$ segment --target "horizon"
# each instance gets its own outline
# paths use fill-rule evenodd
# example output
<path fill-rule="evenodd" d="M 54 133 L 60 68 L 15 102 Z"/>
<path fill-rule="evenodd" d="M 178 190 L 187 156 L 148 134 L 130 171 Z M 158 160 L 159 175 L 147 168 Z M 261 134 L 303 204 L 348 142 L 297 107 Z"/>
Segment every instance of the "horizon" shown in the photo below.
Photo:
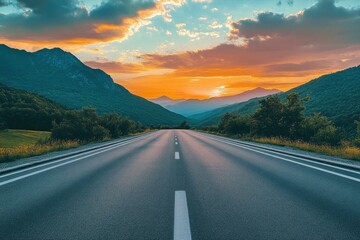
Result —
<path fill-rule="evenodd" d="M 259 87 L 284 91 L 294 88 L 322 75 L 359 65 L 360 41 L 358 34 L 358 18 L 360 11 L 360 2 L 353 0 L 334 1 L 329 0 L 282 1 L 274 0 L 263 2 L 248 1 L 188 0 L 126 1 L 121 3 L 113 0 L 61 1 L 50 0 L 46 2 L 13 0 L 0 2 L 0 42 L 8 46 L 33 52 L 41 49 L 58 47 L 73 54 L 88 66 L 101 69 L 111 76 L 115 82 L 123 86 L 133 93 L 147 99 L 152 99 L 164 96 L 174 99 L 203 99 L 236 95 Z M 124 5 L 128 6 L 126 10 L 120 7 Z"/>

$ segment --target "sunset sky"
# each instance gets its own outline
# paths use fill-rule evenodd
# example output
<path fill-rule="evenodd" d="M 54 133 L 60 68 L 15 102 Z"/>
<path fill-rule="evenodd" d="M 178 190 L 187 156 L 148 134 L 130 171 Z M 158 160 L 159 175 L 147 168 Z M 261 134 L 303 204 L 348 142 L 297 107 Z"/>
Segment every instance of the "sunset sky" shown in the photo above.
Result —
<path fill-rule="evenodd" d="M 256 87 L 273 88 L 287 90 L 312 79 L 320 75 L 360 64 L 360 0 L 354 0 L 167 0 L 149 1 L 141 0 L 0 0 L 0 42 L 12 47 L 34 51 L 45 47 L 49 48 L 60 47 L 74 54 L 89 66 L 102 69 L 113 77 L 114 81 L 124 86 L 135 94 L 148 98 L 154 98 L 164 95 L 174 98 L 204 98 L 236 94 Z"/>

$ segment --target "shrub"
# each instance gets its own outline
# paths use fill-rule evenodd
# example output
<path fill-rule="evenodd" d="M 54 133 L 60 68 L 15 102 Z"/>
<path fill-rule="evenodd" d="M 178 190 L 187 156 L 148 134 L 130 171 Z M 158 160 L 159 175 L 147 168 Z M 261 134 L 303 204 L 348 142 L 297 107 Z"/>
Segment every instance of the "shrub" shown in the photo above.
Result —
<path fill-rule="evenodd" d="M 100 123 L 104 128 L 108 130 L 112 138 L 117 138 L 121 136 L 127 135 L 130 133 L 135 132 L 140 130 L 141 126 L 137 123 L 133 122 L 133 121 L 126 117 L 121 117 L 120 115 L 116 114 L 112 113 L 114 114 L 106 114 L 100 117 Z"/>
<path fill-rule="evenodd" d="M 301 130 L 301 137 L 303 140 L 311 142 L 317 144 L 321 144 L 338 145 L 340 142 L 340 138 L 337 130 L 333 123 L 326 117 L 321 115 L 320 113 L 316 113 L 304 119 L 302 123 Z"/>
<path fill-rule="evenodd" d="M 183 121 L 177 128 L 180 129 L 190 129 L 190 126 L 187 121 Z"/>
<path fill-rule="evenodd" d="M 100 125 L 100 119 L 98 115 L 94 109 L 86 108 L 88 109 L 76 110 L 68 111 L 65 115 L 63 120 L 58 124 L 54 122 L 54 127 L 52 131 L 51 137 L 54 139 L 63 140 L 75 140 L 75 139 L 88 141 L 95 140 L 100 140 L 110 136 L 109 130 Z"/>

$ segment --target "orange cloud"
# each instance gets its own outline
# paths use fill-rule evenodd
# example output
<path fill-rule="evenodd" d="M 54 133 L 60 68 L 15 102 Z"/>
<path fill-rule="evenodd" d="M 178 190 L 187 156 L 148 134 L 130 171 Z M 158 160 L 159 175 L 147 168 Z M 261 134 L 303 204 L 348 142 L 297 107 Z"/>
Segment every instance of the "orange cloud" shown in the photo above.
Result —
<path fill-rule="evenodd" d="M 153 69 L 146 68 L 144 65 L 140 64 L 123 63 L 117 62 L 111 61 L 113 62 L 102 62 L 90 61 L 86 61 L 85 64 L 93 68 L 101 69 L 105 71 L 106 72 L 114 74 L 115 73 L 140 73 L 146 71 L 152 70 Z"/>

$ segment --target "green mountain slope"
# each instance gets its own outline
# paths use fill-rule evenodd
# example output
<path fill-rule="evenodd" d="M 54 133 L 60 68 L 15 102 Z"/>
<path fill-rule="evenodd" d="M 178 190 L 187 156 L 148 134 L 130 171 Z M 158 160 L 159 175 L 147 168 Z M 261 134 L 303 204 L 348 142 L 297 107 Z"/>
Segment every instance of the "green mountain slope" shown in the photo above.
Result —
<path fill-rule="evenodd" d="M 3 85 L 0 85 L 0 125 L 5 125 L 5 127 L 15 129 L 42 130 L 49 131 L 52 127 L 52 121 L 61 119 L 61 115 L 67 110 L 64 107 L 44 97 L 31 93 L 25 91 L 7 87 Z"/>
<path fill-rule="evenodd" d="M 141 122 L 146 125 L 155 124 L 164 124 L 173 125 L 177 124 L 186 119 L 182 116 L 169 111 L 158 105 L 132 94 L 123 87 L 114 83 L 110 76 L 98 69 L 93 69 L 85 65 L 73 55 L 58 48 L 52 49 L 45 49 L 32 53 L 20 50 L 10 48 L 5 45 L 0 45 L 0 82 L 8 86 L 29 91 L 35 93 L 39 94 L 64 105 L 72 108 L 91 107 L 95 107 L 99 113 L 115 112 Z"/>
<path fill-rule="evenodd" d="M 307 83 L 290 90 L 279 95 L 283 98 L 288 94 L 292 92 L 297 92 L 303 97 L 310 96 L 310 100 L 305 104 L 306 108 L 306 114 L 310 114 L 316 112 L 320 112 L 324 115 L 327 116 L 338 125 L 346 128 L 354 124 L 354 120 L 360 117 L 360 66 L 355 67 L 334 73 L 322 76 Z M 252 99 L 248 101 L 223 108 L 220 108 L 210 112 L 205 113 L 200 116 L 196 116 L 201 120 L 194 122 L 198 125 L 212 125 L 218 123 L 222 115 L 228 112 L 237 112 L 240 114 L 251 114 L 259 107 L 258 103 L 259 99 Z"/>

